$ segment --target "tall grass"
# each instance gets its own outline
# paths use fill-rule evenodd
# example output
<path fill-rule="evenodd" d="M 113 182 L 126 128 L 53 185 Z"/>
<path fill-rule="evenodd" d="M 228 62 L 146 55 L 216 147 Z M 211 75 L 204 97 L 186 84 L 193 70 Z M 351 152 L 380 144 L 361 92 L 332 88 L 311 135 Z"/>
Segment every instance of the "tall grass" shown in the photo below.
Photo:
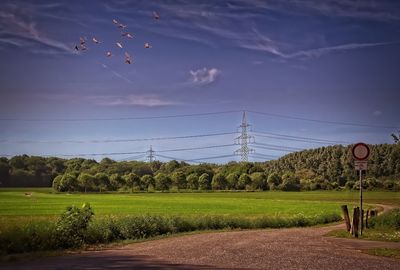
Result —
<path fill-rule="evenodd" d="M 375 229 L 385 229 L 400 230 L 400 208 L 396 208 L 398 209 L 394 209 L 389 212 L 379 216 L 375 217 L 370 220 L 370 226 Z"/>
<path fill-rule="evenodd" d="M 104 244 L 117 241 L 143 239 L 161 235 L 165 235 L 183 232 L 202 230 L 239 229 L 251 229 L 274 228 L 295 227 L 310 226 L 338 221 L 342 218 L 337 214 L 323 214 L 314 216 L 295 215 L 291 217 L 267 216 L 252 218 L 215 215 L 205 215 L 185 217 L 179 216 L 146 215 L 124 216 L 111 216 L 98 218 L 90 222 L 83 235 L 82 245 L 99 244 Z M 2 255 L 14 253 L 62 249 L 65 248 L 65 237 L 57 237 L 56 226 L 54 222 L 43 222 L 31 222 L 25 225 L 11 228 L 0 232 L 0 252 Z"/>

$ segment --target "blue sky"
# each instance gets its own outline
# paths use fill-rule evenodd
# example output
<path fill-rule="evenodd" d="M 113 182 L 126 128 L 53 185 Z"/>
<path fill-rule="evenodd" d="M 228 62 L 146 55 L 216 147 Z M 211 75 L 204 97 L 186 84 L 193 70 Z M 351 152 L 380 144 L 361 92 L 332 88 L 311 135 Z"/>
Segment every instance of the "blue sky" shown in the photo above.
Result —
<path fill-rule="evenodd" d="M 396 1 L 353 1 L 347 0 L 325 1 L 310 0 L 302 1 L 137 1 L 122 0 L 118 1 L 1 1 L 0 6 L 0 114 L 0 154 L 69 155 L 85 153 L 139 152 L 147 150 L 151 143 L 156 151 L 161 150 L 231 144 L 236 134 L 172 140 L 117 142 L 84 142 L 94 140 L 166 137 L 238 131 L 243 110 L 338 122 L 362 123 L 367 126 L 331 124 L 283 118 L 247 112 L 247 116 L 253 130 L 285 135 L 347 142 L 364 141 L 368 143 L 391 143 L 390 134 L 400 127 L 398 103 L 400 99 L 400 3 Z M 166 153 L 171 156 L 183 159 L 191 159 L 232 154 L 237 145 L 220 148 Z M 64 121 L 71 119 L 142 117 L 219 112 L 234 112 L 212 115 L 139 120 L 79 121 Z M 297 148 L 317 147 L 322 145 L 254 135 L 257 142 Z M 128 27 L 124 30 L 134 35 L 133 39 L 122 37 L 119 28 L 112 22 L 113 18 Z M 255 147 L 257 153 L 280 156 L 287 152 Z M 85 38 L 88 50 L 76 52 L 74 48 L 80 37 Z M 130 65 L 124 63 L 124 52 L 132 55 L 134 63 Z M 239 156 L 208 160 L 221 162 L 239 160 Z M 160 20 L 153 19 L 153 10 L 160 14 Z M 130 155 L 114 155 L 115 160 L 125 158 Z M 101 44 L 94 44 L 91 40 L 94 36 Z M 112 57 L 105 57 L 107 50 L 113 53 Z M 116 42 L 122 43 L 123 49 L 117 47 Z M 147 41 L 152 48 L 143 48 Z M 42 121 L 51 119 L 63 121 Z"/>

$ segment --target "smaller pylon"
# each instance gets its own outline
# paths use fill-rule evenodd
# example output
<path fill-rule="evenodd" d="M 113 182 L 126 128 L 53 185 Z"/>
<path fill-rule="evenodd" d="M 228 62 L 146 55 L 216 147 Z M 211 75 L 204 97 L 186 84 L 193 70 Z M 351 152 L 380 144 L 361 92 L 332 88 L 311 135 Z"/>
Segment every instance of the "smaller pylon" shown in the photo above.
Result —
<path fill-rule="evenodd" d="M 147 157 L 150 163 L 152 163 L 154 160 L 155 159 L 154 156 L 155 151 L 152 149 L 152 145 L 150 145 L 150 148 L 147 152 Z"/>

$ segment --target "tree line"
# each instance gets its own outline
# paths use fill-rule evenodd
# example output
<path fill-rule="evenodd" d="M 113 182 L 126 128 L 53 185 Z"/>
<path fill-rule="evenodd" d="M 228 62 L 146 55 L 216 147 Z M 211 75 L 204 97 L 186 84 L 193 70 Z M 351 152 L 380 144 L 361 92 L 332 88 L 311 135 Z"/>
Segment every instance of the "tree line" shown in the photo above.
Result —
<path fill-rule="evenodd" d="M 0 158 L 0 186 L 7 187 L 53 187 L 56 191 L 80 192 L 131 191 L 206 190 L 279 190 L 288 191 L 305 190 L 358 189 L 359 183 L 351 155 L 351 146 L 335 145 L 291 153 L 276 160 L 261 162 L 231 162 L 221 165 L 207 163 L 194 165 L 174 160 L 167 162 L 115 161 L 106 157 L 100 161 L 80 158 L 64 159 L 53 157 L 49 158 L 23 155 L 10 158 Z M 381 144 L 371 146 L 371 154 L 364 183 L 364 188 L 373 189 L 400 190 L 400 144 Z"/>

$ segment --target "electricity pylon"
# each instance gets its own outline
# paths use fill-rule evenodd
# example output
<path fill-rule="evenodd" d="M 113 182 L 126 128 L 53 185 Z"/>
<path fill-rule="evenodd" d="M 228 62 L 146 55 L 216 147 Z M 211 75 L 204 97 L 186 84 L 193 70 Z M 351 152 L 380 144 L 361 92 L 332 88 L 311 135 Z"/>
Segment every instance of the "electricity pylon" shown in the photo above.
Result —
<path fill-rule="evenodd" d="M 154 155 L 155 151 L 152 149 L 152 145 L 150 145 L 150 148 L 147 152 L 147 158 L 151 164 L 154 160 Z"/>
<path fill-rule="evenodd" d="M 236 138 L 235 139 L 235 143 L 240 145 L 240 148 L 233 153 L 238 154 L 240 154 L 242 163 L 243 162 L 247 162 L 249 153 L 253 153 L 256 151 L 255 150 L 248 147 L 248 143 L 254 142 L 254 136 L 248 135 L 248 127 L 250 126 L 247 122 L 246 116 L 246 112 L 244 111 L 243 113 L 242 122 L 240 126 L 241 130 L 241 135 Z"/>

